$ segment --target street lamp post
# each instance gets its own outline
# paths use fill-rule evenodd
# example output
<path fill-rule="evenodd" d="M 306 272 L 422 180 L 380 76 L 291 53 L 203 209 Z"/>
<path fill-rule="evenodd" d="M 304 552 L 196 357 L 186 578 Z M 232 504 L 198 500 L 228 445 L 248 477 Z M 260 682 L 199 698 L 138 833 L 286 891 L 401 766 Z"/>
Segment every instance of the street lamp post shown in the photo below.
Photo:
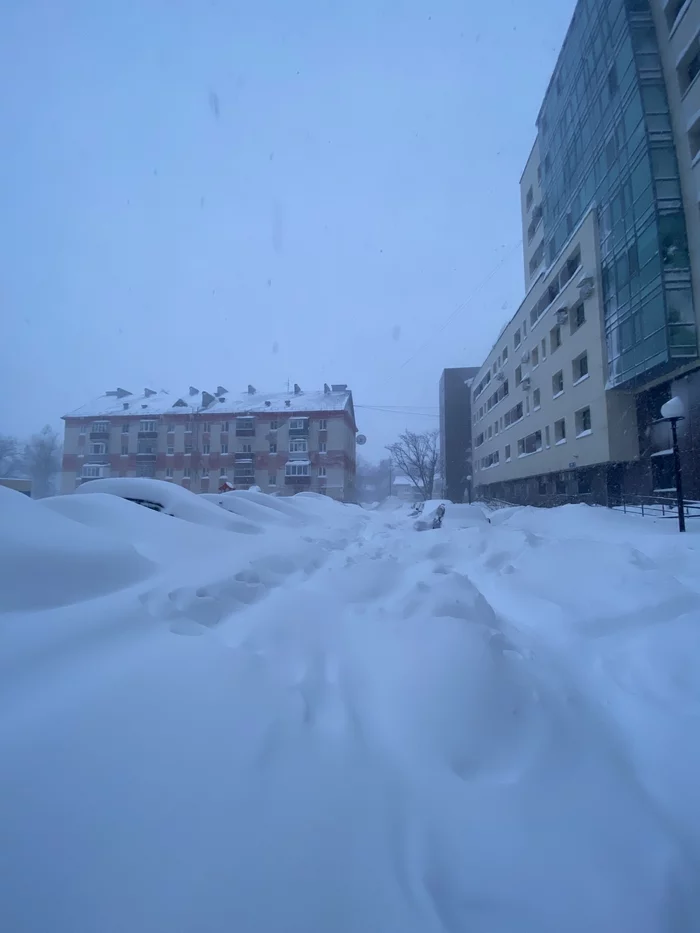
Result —
<path fill-rule="evenodd" d="M 471 474 L 466 476 L 467 483 L 468 504 L 472 504 L 472 476 Z"/>
<path fill-rule="evenodd" d="M 677 432 L 677 422 L 684 419 L 684 409 L 682 401 L 677 397 L 673 397 L 661 407 L 661 420 L 671 424 L 674 465 L 679 528 L 680 533 L 686 531 L 685 522 L 683 488 Z"/>

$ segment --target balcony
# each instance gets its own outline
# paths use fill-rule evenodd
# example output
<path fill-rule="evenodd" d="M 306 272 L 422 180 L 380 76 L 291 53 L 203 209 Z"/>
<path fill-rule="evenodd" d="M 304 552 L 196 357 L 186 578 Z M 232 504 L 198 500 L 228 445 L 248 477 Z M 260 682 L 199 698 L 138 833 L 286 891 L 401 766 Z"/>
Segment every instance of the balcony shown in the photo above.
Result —
<path fill-rule="evenodd" d="M 311 475 L 293 475 L 295 476 L 285 475 L 285 485 L 298 487 L 309 486 L 311 482 Z"/>
<path fill-rule="evenodd" d="M 142 463 L 155 462 L 157 458 L 157 454 L 154 452 L 146 452 L 138 451 L 136 455 L 138 459 L 138 461 Z"/>
<path fill-rule="evenodd" d="M 105 441 L 109 440 L 110 436 L 109 431 L 91 431 L 89 434 L 89 439 L 92 441 Z"/>
<path fill-rule="evenodd" d="M 308 437 L 309 433 L 309 423 L 308 419 L 291 419 L 289 426 L 289 438 L 302 437 Z"/>
<path fill-rule="evenodd" d="M 137 435 L 138 439 L 158 439 L 158 431 L 139 431 Z"/>

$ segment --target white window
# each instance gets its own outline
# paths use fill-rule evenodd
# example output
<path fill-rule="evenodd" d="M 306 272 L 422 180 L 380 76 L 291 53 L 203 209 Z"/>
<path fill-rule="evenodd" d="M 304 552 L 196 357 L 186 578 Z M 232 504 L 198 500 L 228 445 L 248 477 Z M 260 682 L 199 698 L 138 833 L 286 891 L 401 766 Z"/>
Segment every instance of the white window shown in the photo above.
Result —
<path fill-rule="evenodd" d="M 227 474 L 227 471 L 225 467 L 221 467 L 220 470 L 220 478 L 226 478 Z"/>
<path fill-rule="evenodd" d="M 319 422 L 319 430 L 327 430 L 327 419 L 320 419 Z"/>
<path fill-rule="evenodd" d="M 141 420 L 139 426 L 139 432 L 156 432 L 157 428 L 156 422 L 152 420 Z"/>
<path fill-rule="evenodd" d="M 128 444 L 122 444 L 121 447 L 121 456 L 127 456 L 129 451 L 128 450 Z"/>
<path fill-rule="evenodd" d="M 224 454 L 228 454 L 228 443 L 221 442 L 221 453 Z"/>
<path fill-rule="evenodd" d="M 584 352 L 572 361 L 572 378 L 574 385 L 587 377 L 589 372 L 588 367 L 588 361 L 587 352 Z"/>
<path fill-rule="evenodd" d="M 533 369 L 539 365 L 539 349 L 536 345 L 531 352 L 531 361 Z"/>
<path fill-rule="evenodd" d="M 191 470 L 189 467 L 185 467 L 187 468 L 184 468 L 183 475 L 185 479 L 190 479 L 191 475 Z"/>
<path fill-rule="evenodd" d="M 541 389 L 537 388 L 533 390 L 533 409 L 538 410 L 541 406 Z"/>
<path fill-rule="evenodd" d="M 209 478 L 209 471 L 208 467 L 202 467 L 201 471 L 201 475 L 202 479 Z"/>
<path fill-rule="evenodd" d="M 546 427 L 545 425 L 545 444 L 546 448 L 550 448 L 550 428 L 548 424 Z"/>
<path fill-rule="evenodd" d="M 203 422 L 202 425 L 202 429 L 204 433 L 209 433 L 211 429 L 211 425 L 207 422 Z"/>
<path fill-rule="evenodd" d="M 172 445 L 168 445 L 167 448 L 167 455 L 170 456 L 174 455 L 174 446 Z"/>
<path fill-rule="evenodd" d="M 165 473 L 166 479 L 172 479 L 173 477 L 173 468 L 171 467 L 167 467 Z"/>
<path fill-rule="evenodd" d="M 308 452 L 308 442 L 306 438 L 291 438 L 289 445 L 289 451 L 295 453 L 304 453 Z"/>
<path fill-rule="evenodd" d="M 123 423 L 122 426 L 121 432 L 123 435 L 128 434 L 129 434 L 130 427 L 129 423 Z"/>
<path fill-rule="evenodd" d="M 552 376 L 552 392 L 554 398 L 558 397 L 564 390 L 563 371 L 560 370 Z"/>
<path fill-rule="evenodd" d="M 105 421 L 100 421 L 92 423 L 91 432 L 98 433 L 105 433 L 109 431 L 109 422 Z"/>
<path fill-rule="evenodd" d="M 185 445 L 184 451 L 185 455 L 191 455 L 193 450 L 192 443 L 190 442 L 186 442 Z"/>
<path fill-rule="evenodd" d="M 278 430 L 279 424 L 277 420 L 274 420 L 270 422 L 270 430 Z"/>
<path fill-rule="evenodd" d="M 252 445 L 250 444 L 242 444 L 241 447 L 241 452 L 244 453 L 251 453 L 252 451 Z"/>
<path fill-rule="evenodd" d="M 221 423 L 221 432 L 223 432 L 227 433 L 229 430 L 229 421 L 225 421 Z"/>
<path fill-rule="evenodd" d="M 268 485 L 271 486 L 276 486 L 277 482 L 277 478 L 275 473 L 271 473 L 268 477 Z"/>
<path fill-rule="evenodd" d="M 555 444 L 560 444 L 566 442 L 566 423 L 564 417 L 554 423 L 554 434 Z"/>
<path fill-rule="evenodd" d="M 321 478 L 326 478 L 327 474 L 327 468 L 323 466 L 318 468 L 318 477 Z"/>
<path fill-rule="evenodd" d="M 307 423 L 308 418 L 291 418 L 289 424 L 289 430 L 305 430 Z"/>
<path fill-rule="evenodd" d="M 202 446 L 202 454 L 207 456 L 210 452 L 210 444 L 208 443 L 203 443 Z"/>
<path fill-rule="evenodd" d="M 273 442 L 272 441 L 269 445 L 269 452 L 273 454 L 277 453 L 277 443 Z"/>
<path fill-rule="evenodd" d="M 107 450 L 107 445 L 103 442 L 99 442 L 95 443 L 91 443 L 89 446 L 89 453 L 93 455 L 102 455 L 106 454 Z"/>
<path fill-rule="evenodd" d="M 80 429 L 79 432 L 81 435 L 85 435 L 87 431 L 87 425 L 84 423 L 80 425 Z"/>
<path fill-rule="evenodd" d="M 327 451 L 327 444 L 324 440 L 324 442 L 319 442 L 319 453 L 324 453 L 324 455 Z"/>
<path fill-rule="evenodd" d="M 185 432 L 187 433 L 191 433 L 193 429 L 193 426 L 191 421 L 187 421 L 186 423 L 185 421 Z"/>
<path fill-rule="evenodd" d="M 591 433 L 591 414 L 589 406 L 575 412 L 575 419 L 576 433 L 577 437 L 585 436 Z"/>
<path fill-rule="evenodd" d="M 84 464 L 82 468 L 82 477 L 87 478 L 99 478 L 104 476 L 106 468 L 105 466 L 97 464 Z"/>
<path fill-rule="evenodd" d="M 296 463 L 293 461 L 286 463 L 285 470 L 285 476 L 309 476 L 309 465 L 307 462 L 303 462 Z"/>
<path fill-rule="evenodd" d="M 174 433 L 175 429 L 175 424 L 173 423 L 168 423 L 166 429 L 168 433 Z"/>

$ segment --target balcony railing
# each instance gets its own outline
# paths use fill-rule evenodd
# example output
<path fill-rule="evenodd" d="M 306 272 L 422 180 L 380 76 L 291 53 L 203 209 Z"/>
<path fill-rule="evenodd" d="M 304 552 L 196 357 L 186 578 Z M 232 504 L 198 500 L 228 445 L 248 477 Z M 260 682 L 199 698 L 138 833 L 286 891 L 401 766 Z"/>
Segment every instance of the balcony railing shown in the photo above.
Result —
<path fill-rule="evenodd" d="M 90 440 L 97 441 L 104 440 L 108 440 L 110 436 L 109 431 L 91 431 L 89 435 Z"/>
<path fill-rule="evenodd" d="M 285 485 L 292 486 L 300 486 L 309 485 L 311 482 L 311 475 L 301 476 L 293 476 L 285 475 Z"/>
<path fill-rule="evenodd" d="M 139 439 L 158 439 L 158 431 L 139 431 L 137 435 Z"/>
<path fill-rule="evenodd" d="M 151 452 L 137 451 L 136 455 L 139 461 L 144 462 L 155 462 L 157 458 L 156 452 Z"/>

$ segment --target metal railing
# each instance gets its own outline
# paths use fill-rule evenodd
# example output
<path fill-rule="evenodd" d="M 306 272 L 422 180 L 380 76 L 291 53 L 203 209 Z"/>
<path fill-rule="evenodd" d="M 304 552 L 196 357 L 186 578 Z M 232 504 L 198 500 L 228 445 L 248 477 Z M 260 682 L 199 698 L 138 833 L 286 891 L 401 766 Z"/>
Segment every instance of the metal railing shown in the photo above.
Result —
<path fill-rule="evenodd" d="M 610 499 L 609 508 L 627 513 L 640 515 L 644 517 L 669 518 L 678 519 L 678 508 L 675 498 L 659 496 L 623 496 L 614 499 Z M 683 511 L 686 518 L 700 517 L 700 501 L 694 500 L 684 500 Z"/>

